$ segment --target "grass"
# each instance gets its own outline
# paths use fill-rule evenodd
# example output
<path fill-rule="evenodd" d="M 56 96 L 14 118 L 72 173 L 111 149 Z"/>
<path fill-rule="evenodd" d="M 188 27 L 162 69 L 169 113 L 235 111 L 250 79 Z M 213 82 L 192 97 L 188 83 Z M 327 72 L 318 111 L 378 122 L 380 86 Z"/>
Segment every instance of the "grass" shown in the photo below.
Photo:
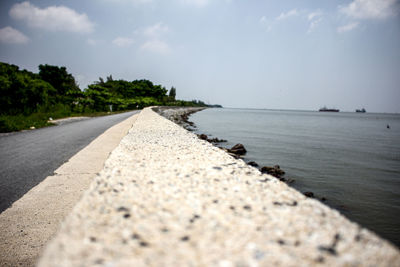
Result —
<path fill-rule="evenodd" d="M 46 122 L 48 121 L 48 117 L 44 114 L 35 113 L 27 116 L 21 114 L 19 115 L 1 115 L 0 118 L 0 132 L 8 132 L 17 131 L 21 130 L 28 129 L 31 127 L 39 128 L 52 125 L 53 124 Z"/>
<path fill-rule="evenodd" d="M 93 117 L 102 116 L 126 112 L 131 110 L 116 111 L 112 112 L 96 112 L 90 109 L 84 109 L 81 107 L 75 108 L 72 111 L 70 106 L 62 104 L 56 104 L 50 108 L 48 107 L 41 107 L 37 112 L 27 115 L 22 114 L 14 115 L 0 115 L 0 133 L 17 131 L 29 129 L 33 127 L 36 129 L 48 126 L 55 125 L 53 123 L 49 122 L 49 118 L 52 118 L 53 120 L 58 119 L 69 117 L 85 116 L 89 117 Z M 190 106 L 191 102 L 175 101 L 176 102 L 162 103 L 165 105 Z"/>
<path fill-rule="evenodd" d="M 51 112 L 39 112 L 28 115 L 21 115 L 23 114 L 15 115 L 0 115 L 0 132 L 10 132 L 24 130 L 29 129 L 32 127 L 37 128 L 35 129 L 55 125 L 49 121 L 48 123 L 49 118 L 56 119 L 71 117 L 83 116 L 92 117 L 102 116 L 120 113 L 127 112 L 128 110 L 124 111 L 108 112 L 91 112 L 89 111 L 80 113 L 76 113 L 65 110 L 58 110 Z"/>

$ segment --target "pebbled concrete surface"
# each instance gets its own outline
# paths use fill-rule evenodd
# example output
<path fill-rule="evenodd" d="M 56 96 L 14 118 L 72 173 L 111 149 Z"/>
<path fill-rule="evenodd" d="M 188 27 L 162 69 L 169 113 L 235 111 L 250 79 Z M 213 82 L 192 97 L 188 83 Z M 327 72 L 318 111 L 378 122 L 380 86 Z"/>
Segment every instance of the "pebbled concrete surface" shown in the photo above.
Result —
<path fill-rule="evenodd" d="M 221 150 L 204 141 L 149 109 L 145 109 L 140 113 L 133 127 L 106 161 L 104 168 L 64 222 L 56 238 L 49 244 L 38 266 L 257 266 L 400 266 L 400 253 L 397 249 L 371 232 L 348 220 L 335 211 L 315 200 L 309 199 L 271 176 L 263 175 L 256 169 L 247 165 L 241 160 L 236 160 Z"/>
<path fill-rule="evenodd" d="M 131 127 L 137 116 L 130 112 L 130 117 L 110 128 L 103 133 L 56 170 L 54 175 L 48 177 L 32 189 L 10 207 L 0 214 L 0 266 L 34 266 L 47 242 L 53 237 L 65 217 L 72 209 L 81 197 L 83 192 L 87 190 L 97 173 L 101 171 L 105 161 L 108 157 L 110 153 L 119 143 Z"/>

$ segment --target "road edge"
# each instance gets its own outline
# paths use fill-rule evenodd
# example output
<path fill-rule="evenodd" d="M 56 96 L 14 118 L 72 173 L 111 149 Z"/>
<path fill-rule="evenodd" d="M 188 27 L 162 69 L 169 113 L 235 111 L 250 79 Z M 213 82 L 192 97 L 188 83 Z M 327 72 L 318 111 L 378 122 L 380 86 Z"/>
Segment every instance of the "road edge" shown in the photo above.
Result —
<path fill-rule="evenodd" d="M 49 176 L 40 183 L 34 187 L 18 200 L 13 203 L 12 206 L 0 214 L 0 239 L 4 241 L 0 243 L 0 262 L 2 266 L 34 266 L 39 258 L 42 251 L 47 243 L 57 232 L 60 224 L 69 213 L 82 196 L 83 192 L 87 190 L 91 182 L 99 172 L 103 169 L 104 163 L 111 153 L 118 145 L 131 128 L 136 120 L 139 113 L 136 113 L 123 121 L 109 128 L 100 135 L 89 144 L 73 156 L 55 171 L 53 176 Z"/>

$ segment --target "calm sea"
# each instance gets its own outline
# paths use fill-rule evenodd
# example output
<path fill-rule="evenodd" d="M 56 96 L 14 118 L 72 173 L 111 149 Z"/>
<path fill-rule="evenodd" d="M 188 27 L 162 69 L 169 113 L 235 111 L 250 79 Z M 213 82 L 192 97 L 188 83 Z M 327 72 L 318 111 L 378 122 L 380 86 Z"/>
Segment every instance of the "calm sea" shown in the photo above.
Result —
<path fill-rule="evenodd" d="M 327 198 L 326 204 L 338 210 L 348 218 L 377 233 L 400 247 L 400 114 L 350 113 L 326 113 L 307 111 L 261 110 L 241 109 L 223 109 L 207 109 L 192 115 L 191 119 L 197 126 L 198 132 L 229 140 L 222 146 L 229 147 L 241 142 L 247 150 L 246 161 L 255 161 L 261 166 L 272 166 L 278 164 L 286 173 L 285 177 L 295 179 L 291 186 L 302 192 L 311 191 L 318 197 Z"/>

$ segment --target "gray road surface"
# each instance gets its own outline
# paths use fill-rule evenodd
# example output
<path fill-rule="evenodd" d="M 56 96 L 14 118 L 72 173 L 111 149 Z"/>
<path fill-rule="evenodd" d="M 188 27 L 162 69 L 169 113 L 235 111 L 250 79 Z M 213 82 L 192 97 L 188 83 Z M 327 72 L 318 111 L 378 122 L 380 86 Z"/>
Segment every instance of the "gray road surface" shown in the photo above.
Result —
<path fill-rule="evenodd" d="M 139 111 L 134 111 L 125 113 L 102 117 L 98 117 L 66 123 L 58 126 L 43 128 L 31 131 L 27 131 L 0 135 L 0 213 L 9 207 L 13 202 L 17 200 L 33 187 L 39 183 L 48 176 L 52 175 L 55 170 L 107 129 Z"/>

